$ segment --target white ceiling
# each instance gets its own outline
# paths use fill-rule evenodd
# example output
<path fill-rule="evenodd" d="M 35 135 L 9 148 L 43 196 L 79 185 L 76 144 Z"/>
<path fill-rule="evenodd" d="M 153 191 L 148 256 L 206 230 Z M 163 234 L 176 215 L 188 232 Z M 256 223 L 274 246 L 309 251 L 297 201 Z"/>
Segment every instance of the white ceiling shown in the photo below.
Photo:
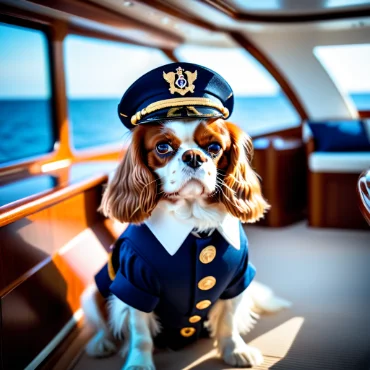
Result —
<path fill-rule="evenodd" d="M 336 11 L 355 9 L 360 9 L 366 6 L 370 5 L 370 0 L 247 0 L 249 1 L 241 0 L 223 0 L 231 7 L 240 12 L 243 12 L 251 14 L 278 15 L 292 15 L 315 14 Z"/>
<path fill-rule="evenodd" d="M 183 10 L 184 14 L 190 14 L 196 18 L 210 23 L 219 28 L 220 32 L 214 32 L 189 23 L 180 18 L 174 17 L 136 1 L 129 1 L 130 6 L 124 6 L 127 1 L 103 0 L 90 0 L 104 5 L 116 11 L 175 33 L 183 37 L 186 44 L 226 47 L 235 47 L 236 43 L 228 35 L 228 31 L 235 30 L 241 32 L 259 48 L 273 63 L 287 80 L 302 102 L 310 118 L 315 119 L 338 118 L 352 118 L 357 116 L 357 112 L 352 103 L 338 88 L 331 79 L 327 72 L 313 54 L 313 48 L 318 45 L 330 45 L 364 43 L 370 43 L 370 18 L 352 18 L 324 21 L 297 23 L 272 23 L 237 21 L 209 5 L 203 2 L 195 0 L 165 0 Z M 261 3 L 266 7 L 264 11 L 268 11 L 268 3 L 278 5 L 273 13 L 306 12 L 321 12 L 328 11 L 330 7 L 341 6 L 356 7 L 355 1 L 331 0 L 258 0 L 251 1 L 238 0 L 232 0 L 236 4 L 247 6 L 254 11 L 261 10 Z"/>
<path fill-rule="evenodd" d="M 180 18 L 169 15 L 155 8 L 139 2 L 140 1 L 97 0 L 88 0 L 90 1 L 99 4 L 137 20 L 153 25 L 164 30 L 178 35 L 184 38 L 184 42 L 192 44 L 205 45 L 224 46 L 226 47 L 231 45 L 230 40 L 224 32 L 219 32 L 211 31 L 187 22 Z M 198 3 L 197 1 L 189 0 L 183 1 L 175 0 L 175 4 L 180 7 L 184 6 L 184 11 L 191 9 L 194 3 Z"/>

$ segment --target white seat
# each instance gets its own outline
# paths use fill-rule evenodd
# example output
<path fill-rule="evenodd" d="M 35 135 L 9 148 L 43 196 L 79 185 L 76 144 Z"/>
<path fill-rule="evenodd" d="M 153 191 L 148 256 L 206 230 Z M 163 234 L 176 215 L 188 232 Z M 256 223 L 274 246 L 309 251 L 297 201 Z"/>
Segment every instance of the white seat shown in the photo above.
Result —
<path fill-rule="evenodd" d="M 370 168 L 370 152 L 314 152 L 309 155 L 308 162 L 309 168 L 312 172 L 339 173 L 356 173 L 360 174 L 361 172 Z"/>

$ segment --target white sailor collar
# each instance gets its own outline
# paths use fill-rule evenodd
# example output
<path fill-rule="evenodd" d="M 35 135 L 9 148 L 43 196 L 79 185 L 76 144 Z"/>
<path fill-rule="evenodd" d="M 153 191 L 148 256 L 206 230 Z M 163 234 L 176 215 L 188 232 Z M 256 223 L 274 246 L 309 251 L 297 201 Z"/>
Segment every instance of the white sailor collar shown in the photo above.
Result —
<path fill-rule="evenodd" d="M 165 207 L 160 207 L 158 205 L 152 213 L 151 217 L 145 221 L 145 224 L 162 245 L 167 252 L 172 256 L 177 252 L 189 234 L 197 227 L 196 223 L 192 223 L 188 221 L 184 221 L 176 218 L 174 214 Z M 223 220 L 216 229 L 228 243 L 238 250 L 240 249 L 240 237 L 239 220 L 231 215 L 227 214 Z"/>

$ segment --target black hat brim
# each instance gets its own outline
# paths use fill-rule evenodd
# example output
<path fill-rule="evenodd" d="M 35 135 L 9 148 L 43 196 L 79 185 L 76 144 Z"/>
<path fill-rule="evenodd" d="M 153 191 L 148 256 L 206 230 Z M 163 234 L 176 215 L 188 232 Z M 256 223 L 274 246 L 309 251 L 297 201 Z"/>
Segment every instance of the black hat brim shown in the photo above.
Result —
<path fill-rule="evenodd" d="M 212 119 L 216 118 L 223 117 L 223 115 L 220 111 L 215 108 L 204 106 L 182 106 L 174 108 L 165 108 L 149 114 L 140 120 L 140 124 L 162 121 L 185 119 L 189 120 L 200 119 Z"/>

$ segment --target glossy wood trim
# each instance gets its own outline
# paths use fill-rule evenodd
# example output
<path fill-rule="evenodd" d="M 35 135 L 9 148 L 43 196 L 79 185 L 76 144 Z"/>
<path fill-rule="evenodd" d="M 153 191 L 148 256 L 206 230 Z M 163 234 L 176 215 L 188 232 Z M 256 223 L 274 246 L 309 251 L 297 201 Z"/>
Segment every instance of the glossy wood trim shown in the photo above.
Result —
<path fill-rule="evenodd" d="M 122 35 L 112 34 L 105 32 L 92 29 L 87 29 L 81 26 L 70 24 L 68 27 L 68 33 L 71 34 L 103 40 L 110 41 L 119 42 L 132 45 L 136 45 L 156 48 L 155 46 L 151 45 L 144 41 L 142 42 L 134 41 Z"/>
<path fill-rule="evenodd" d="M 58 148 L 52 161 L 57 161 L 63 159 L 71 159 L 73 155 L 71 148 L 70 127 L 69 122 L 66 93 L 65 71 L 64 56 L 64 47 L 63 42 L 68 33 L 68 25 L 64 22 L 58 21 L 54 23 L 53 22 L 51 48 L 51 62 L 53 85 L 52 83 L 55 108 L 54 121 L 57 128 L 59 143 Z"/>
<path fill-rule="evenodd" d="M 370 15 L 370 7 L 363 7 L 360 9 L 352 9 L 328 11 L 318 13 L 292 14 L 255 14 L 248 12 L 240 12 L 225 1 L 221 0 L 201 0 L 201 1 L 218 10 L 233 19 L 240 21 L 249 21 L 271 23 L 298 23 L 319 21 L 328 20 L 344 19 L 362 17 L 366 17 Z"/>
<path fill-rule="evenodd" d="M 162 49 L 162 52 L 173 62 L 177 62 L 175 63 L 179 62 L 179 60 L 176 56 L 174 52 L 174 50 L 170 49 Z"/>
<path fill-rule="evenodd" d="M 361 110 L 363 111 L 358 111 L 360 119 L 361 118 L 370 118 L 370 110 Z"/>
<path fill-rule="evenodd" d="M 140 29 L 148 33 L 153 34 L 153 36 L 176 43 L 180 43 L 184 40 L 178 35 L 135 19 L 135 20 L 121 13 L 114 11 L 96 3 L 73 0 L 55 0 L 51 1 L 45 0 L 27 0 L 29 2 L 44 6 L 76 16 L 80 17 L 103 24 L 122 29 L 130 29 L 128 28 Z"/>
<path fill-rule="evenodd" d="M 299 115 L 302 121 L 308 119 L 308 115 L 300 99 L 292 87 L 283 74 L 265 54 L 253 43 L 243 34 L 239 32 L 235 31 L 231 31 L 230 36 L 241 46 L 257 60 L 262 64 L 278 83 L 283 91 L 294 107 Z"/>
<path fill-rule="evenodd" d="M 81 181 L 75 184 L 57 187 L 51 191 L 22 199 L 0 208 L 0 227 L 20 219 L 71 197 L 81 192 L 106 182 L 108 178 L 107 174 L 100 173 L 95 175 L 90 178 Z"/>
<path fill-rule="evenodd" d="M 370 226 L 370 169 L 368 170 L 363 172 L 359 177 L 357 184 L 357 191 L 359 203 L 359 207 L 365 219 Z"/>
<path fill-rule="evenodd" d="M 53 23 L 53 19 L 49 16 L 18 8 L 3 4 L 0 4 L 0 21 L 7 23 L 15 24 L 26 27 L 31 28 L 42 29 L 47 31 L 49 26 Z"/>
<path fill-rule="evenodd" d="M 314 137 L 311 136 L 306 143 L 306 157 L 308 158 L 309 155 L 315 151 L 315 144 Z"/>

